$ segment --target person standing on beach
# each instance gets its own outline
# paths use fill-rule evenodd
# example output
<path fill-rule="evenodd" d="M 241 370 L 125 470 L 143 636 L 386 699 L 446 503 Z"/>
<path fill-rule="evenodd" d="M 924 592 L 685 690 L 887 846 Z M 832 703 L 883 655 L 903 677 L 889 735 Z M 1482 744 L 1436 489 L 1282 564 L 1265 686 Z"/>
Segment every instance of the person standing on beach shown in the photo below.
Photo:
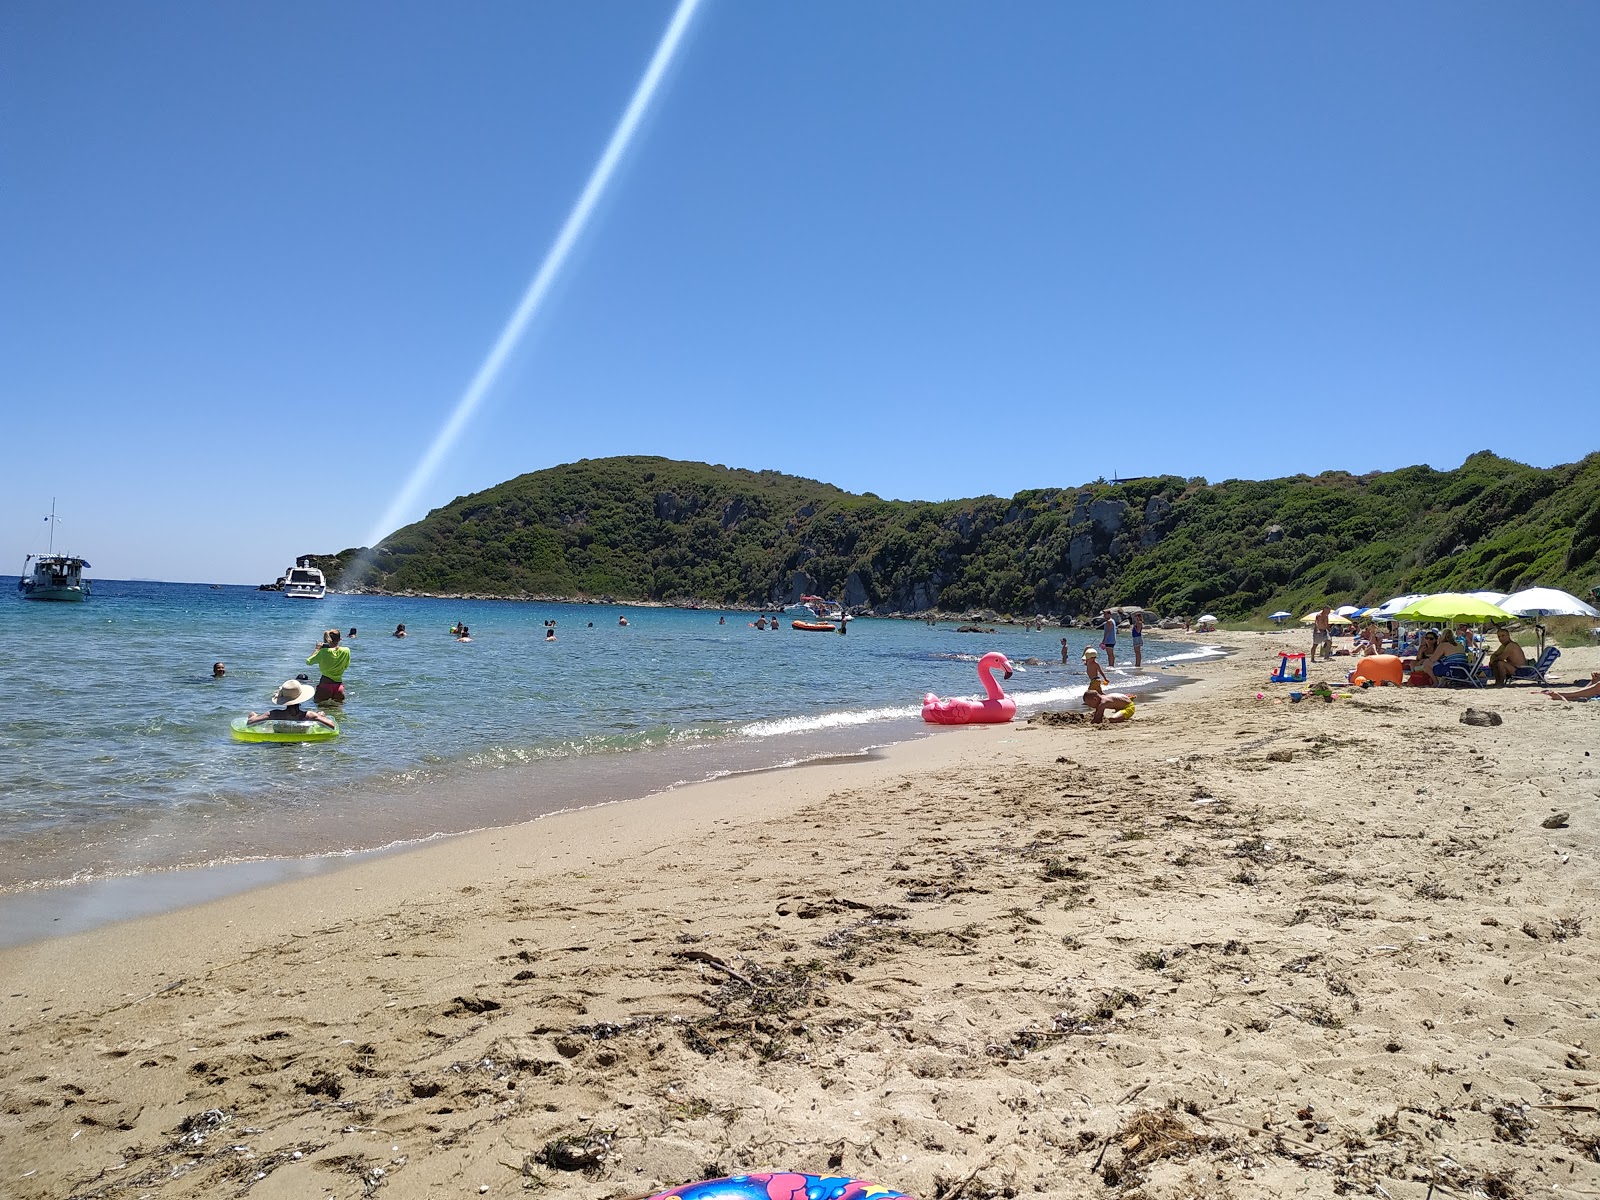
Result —
<path fill-rule="evenodd" d="M 314 703 L 341 702 L 345 699 L 343 676 L 350 664 L 350 650 L 340 645 L 341 636 L 338 630 L 331 629 L 324 632 L 324 637 L 305 664 L 317 666 L 321 674 L 313 699 Z"/>
<path fill-rule="evenodd" d="M 1132 643 L 1134 655 L 1134 666 L 1137 668 L 1142 666 L 1142 646 L 1143 614 L 1142 610 L 1132 614 L 1130 636 Z"/>
<path fill-rule="evenodd" d="M 1115 667 L 1116 622 L 1114 616 L 1108 608 L 1104 613 L 1102 647 L 1106 651 L 1107 665 Z"/>
<path fill-rule="evenodd" d="M 1322 647 L 1325 659 L 1330 661 L 1333 656 L 1330 621 L 1331 613 L 1331 605 L 1324 604 L 1314 619 L 1313 628 L 1313 641 L 1311 653 L 1311 661 L 1316 663 L 1318 647 Z"/>
<path fill-rule="evenodd" d="M 1086 693 L 1098 693 L 1103 692 L 1109 681 L 1105 671 L 1098 661 L 1098 652 L 1092 647 L 1084 649 L 1083 656 L 1085 670 L 1089 680 Z"/>

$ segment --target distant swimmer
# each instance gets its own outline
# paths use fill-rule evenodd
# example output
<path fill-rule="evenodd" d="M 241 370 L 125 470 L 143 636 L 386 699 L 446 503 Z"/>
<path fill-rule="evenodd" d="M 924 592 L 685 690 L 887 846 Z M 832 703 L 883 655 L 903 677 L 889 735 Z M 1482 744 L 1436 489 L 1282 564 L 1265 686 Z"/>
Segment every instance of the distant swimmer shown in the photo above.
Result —
<path fill-rule="evenodd" d="M 338 630 L 327 630 L 311 656 L 306 661 L 306 665 L 316 665 L 322 674 L 315 691 L 315 701 L 320 704 L 332 701 L 342 702 L 345 698 L 345 690 L 342 679 L 350 664 L 350 650 L 340 645 L 341 636 Z"/>
<path fill-rule="evenodd" d="M 625 616 L 620 616 L 618 622 L 619 626 L 624 627 L 628 626 L 629 622 Z"/>
<path fill-rule="evenodd" d="M 357 627 L 351 627 L 346 638 L 353 639 L 357 637 Z"/>
<path fill-rule="evenodd" d="M 223 678 L 226 673 L 226 668 L 223 662 L 218 661 L 213 664 L 212 673 L 212 678 Z"/>
<path fill-rule="evenodd" d="M 756 622 L 749 623 L 750 626 L 764 631 L 767 627 L 766 617 L 763 613 Z"/>
<path fill-rule="evenodd" d="M 468 626 L 461 624 L 457 626 L 456 635 L 457 642 L 469 642 L 473 640 L 470 636 Z"/>
<path fill-rule="evenodd" d="M 1061 650 L 1061 663 L 1064 665 L 1068 663 L 1068 653 L 1069 655 L 1068 639 L 1064 637 L 1060 638 Z"/>
<path fill-rule="evenodd" d="M 284 682 L 272 697 L 272 704 L 282 706 L 261 714 L 251 712 L 246 719 L 246 724 L 256 724 L 268 721 L 313 721 L 331 728 L 337 728 L 334 722 L 321 713 L 310 709 L 302 709 L 302 705 L 313 698 L 314 689 L 308 683 L 294 680 Z"/>
<path fill-rule="evenodd" d="M 406 627 L 404 623 L 399 623 L 397 626 L 392 636 L 398 638 L 403 638 L 407 636 Z"/>
<path fill-rule="evenodd" d="M 718 625 L 725 625 L 725 616 L 719 616 L 719 620 Z"/>
<path fill-rule="evenodd" d="M 552 627 L 547 627 L 546 629 L 545 642 L 552 642 L 557 639 L 556 630 Z"/>

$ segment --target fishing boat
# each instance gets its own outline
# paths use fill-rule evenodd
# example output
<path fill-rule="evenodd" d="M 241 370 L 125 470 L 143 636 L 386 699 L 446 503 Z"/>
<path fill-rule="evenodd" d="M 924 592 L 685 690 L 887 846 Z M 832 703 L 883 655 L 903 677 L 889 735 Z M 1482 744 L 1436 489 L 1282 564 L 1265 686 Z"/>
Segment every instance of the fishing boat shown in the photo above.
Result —
<path fill-rule="evenodd" d="M 323 599 L 326 594 L 326 580 L 320 569 L 306 565 L 297 565 L 285 571 L 282 580 L 282 592 L 286 598 Z"/>
<path fill-rule="evenodd" d="M 22 576 L 17 586 L 23 599 L 61 601 L 84 601 L 90 597 L 92 581 L 82 578 L 82 571 L 92 565 L 85 560 L 73 555 L 46 554 L 26 556 Z"/>
<path fill-rule="evenodd" d="M 91 581 L 82 578 L 82 571 L 92 565 L 76 555 L 56 554 L 53 550 L 54 531 L 58 520 L 53 499 L 51 513 L 47 520 L 51 529 L 48 549 L 44 555 L 26 555 L 18 586 L 19 593 L 23 599 L 61 601 L 84 601 L 90 597 Z"/>

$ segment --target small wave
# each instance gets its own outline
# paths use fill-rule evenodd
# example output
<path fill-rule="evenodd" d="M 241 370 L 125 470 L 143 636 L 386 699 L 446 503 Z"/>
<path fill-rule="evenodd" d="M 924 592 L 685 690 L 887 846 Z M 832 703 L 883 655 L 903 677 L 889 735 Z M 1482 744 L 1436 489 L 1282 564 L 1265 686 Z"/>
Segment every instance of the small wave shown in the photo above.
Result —
<path fill-rule="evenodd" d="M 867 724 L 874 722 L 918 716 L 921 707 L 908 705 L 805 715 L 752 722 L 739 728 L 737 732 L 742 736 L 760 738 L 827 729 L 842 728 Z"/>
<path fill-rule="evenodd" d="M 1206 661 L 1227 657 L 1227 652 L 1224 648 L 1216 646 L 1202 646 L 1191 650 L 1150 660 L 1154 663 L 1168 663 Z"/>

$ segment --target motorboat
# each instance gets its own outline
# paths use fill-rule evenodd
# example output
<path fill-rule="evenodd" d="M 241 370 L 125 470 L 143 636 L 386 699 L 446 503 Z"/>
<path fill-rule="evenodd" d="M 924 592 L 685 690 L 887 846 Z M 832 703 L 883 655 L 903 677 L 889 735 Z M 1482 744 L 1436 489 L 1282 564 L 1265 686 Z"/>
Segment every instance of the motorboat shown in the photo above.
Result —
<path fill-rule="evenodd" d="M 288 598 L 321 599 L 325 597 L 327 591 L 325 578 L 322 571 L 314 567 L 297 565 L 285 571 L 282 580 L 282 593 Z"/>
<path fill-rule="evenodd" d="M 91 581 L 82 577 L 82 571 L 92 565 L 83 559 L 72 555 L 48 553 L 26 556 L 18 589 L 23 599 L 61 601 L 84 601 L 90 598 Z"/>
<path fill-rule="evenodd" d="M 24 599 L 59 601 L 85 601 L 90 597 L 91 581 L 82 578 L 83 570 L 92 566 L 84 559 L 75 555 L 57 554 L 53 551 L 54 532 L 58 521 L 53 498 L 51 513 L 47 520 L 51 529 L 47 552 L 41 555 L 26 555 L 18 586 L 19 592 Z"/>

